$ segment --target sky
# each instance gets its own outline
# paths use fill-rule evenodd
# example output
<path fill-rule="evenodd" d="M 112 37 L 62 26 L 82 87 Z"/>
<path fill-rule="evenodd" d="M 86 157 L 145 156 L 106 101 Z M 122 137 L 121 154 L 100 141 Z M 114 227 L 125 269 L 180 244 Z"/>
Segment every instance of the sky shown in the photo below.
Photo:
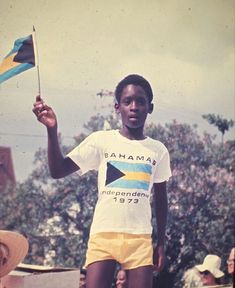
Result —
<path fill-rule="evenodd" d="M 108 102 L 95 96 L 101 89 L 114 90 L 118 82 L 128 74 L 136 73 L 144 76 L 151 83 L 154 93 L 154 101 L 155 109 L 148 121 L 166 123 L 175 119 L 179 122 L 197 124 L 199 130 L 216 134 L 217 130 L 203 120 L 201 115 L 211 113 L 218 114 L 227 119 L 235 119 L 234 78 L 234 37 L 235 33 L 234 20 L 235 2 L 231 0 L 128 0 L 124 1 L 104 0 L 69 0 L 65 1 L 45 0 L 16 0 L 10 1 L 0 0 L 0 62 L 12 48 L 15 40 L 31 34 L 34 24 L 36 32 L 42 98 L 55 110 L 59 123 L 59 130 L 64 138 L 65 143 L 72 143 L 72 137 L 78 134 L 90 116 L 103 111 L 102 107 Z M 46 147 L 46 130 L 37 121 L 32 113 L 32 107 L 35 97 L 38 93 L 38 80 L 37 69 L 33 68 L 10 79 L 0 85 L 0 146 L 11 147 L 17 181 L 23 181 L 33 168 L 33 157 L 39 147 Z M 225 137 L 234 139 L 234 128 Z"/>

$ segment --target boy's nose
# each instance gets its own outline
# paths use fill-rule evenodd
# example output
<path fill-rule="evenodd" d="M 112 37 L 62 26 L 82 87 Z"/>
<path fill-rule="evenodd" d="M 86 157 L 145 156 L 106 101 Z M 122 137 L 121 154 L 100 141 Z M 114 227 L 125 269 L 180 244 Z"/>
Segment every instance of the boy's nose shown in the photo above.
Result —
<path fill-rule="evenodd" d="M 138 109 L 138 105 L 137 105 L 136 101 L 132 101 L 131 105 L 130 109 L 131 107 L 131 110 L 137 110 Z"/>

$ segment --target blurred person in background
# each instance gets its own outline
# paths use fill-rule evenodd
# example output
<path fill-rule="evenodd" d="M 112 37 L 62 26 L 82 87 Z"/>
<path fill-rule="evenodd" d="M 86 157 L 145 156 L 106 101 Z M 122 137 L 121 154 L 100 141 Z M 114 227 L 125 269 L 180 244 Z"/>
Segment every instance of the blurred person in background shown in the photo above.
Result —
<path fill-rule="evenodd" d="M 228 269 L 228 273 L 231 277 L 232 278 L 231 281 L 231 287 L 233 287 L 234 281 L 234 264 L 235 256 L 234 258 L 235 254 L 235 248 L 234 246 L 231 250 L 229 257 L 227 261 L 228 268 L 226 269 Z"/>
<path fill-rule="evenodd" d="M 184 283 L 183 288 L 194 288 L 201 287 L 203 286 L 201 277 L 199 271 L 194 267 L 185 271 L 185 272 L 183 276 L 183 281 Z"/>
<path fill-rule="evenodd" d="M 203 264 L 197 265 L 195 267 L 200 273 L 203 286 L 211 287 L 215 287 L 220 284 L 220 280 L 223 275 L 224 277 L 224 273 L 220 270 L 221 263 L 221 259 L 219 256 L 215 255 L 207 255 L 204 259 Z"/>
<path fill-rule="evenodd" d="M 82 268 L 80 271 L 80 279 L 79 288 L 86 288 L 86 269 Z"/>
<path fill-rule="evenodd" d="M 116 281 L 116 286 L 114 287 L 119 288 L 123 288 L 127 287 L 127 275 L 125 271 L 126 270 L 119 270 L 117 274 Z"/>

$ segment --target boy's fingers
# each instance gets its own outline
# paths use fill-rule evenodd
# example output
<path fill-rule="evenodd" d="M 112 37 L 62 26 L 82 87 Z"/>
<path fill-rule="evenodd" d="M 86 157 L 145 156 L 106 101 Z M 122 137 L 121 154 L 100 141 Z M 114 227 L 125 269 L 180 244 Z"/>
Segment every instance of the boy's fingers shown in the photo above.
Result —
<path fill-rule="evenodd" d="M 37 103 L 38 102 L 42 101 L 42 99 L 40 95 L 37 95 L 36 98 Z"/>
<path fill-rule="evenodd" d="M 36 103 L 35 102 L 34 107 L 32 110 L 36 115 L 37 116 L 42 112 L 46 112 L 46 113 L 51 110 L 51 109 L 52 108 L 47 105 L 43 103 Z"/>
<path fill-rule="evenodd" d="M 44 104 L 44 103 L 40 95 L 36 96 L 36 102 L 33 104 L 34 108 L 39 109 L 41 109 Z"/>
<path fill-rule="evenodd" d="M 37 118 L 40 122 L 41 118 L 47 114 L 47 112 L 48 111 L 44 110 L 43 111 L 38 113 Z"/>

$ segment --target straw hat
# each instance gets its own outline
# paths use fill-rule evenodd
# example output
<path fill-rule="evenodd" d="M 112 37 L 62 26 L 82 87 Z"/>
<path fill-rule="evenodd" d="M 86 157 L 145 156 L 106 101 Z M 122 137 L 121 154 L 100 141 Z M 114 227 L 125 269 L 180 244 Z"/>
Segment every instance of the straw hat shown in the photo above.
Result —
<path fill-rule="evenodd" d="M 207 255 L 204 260 L 202 264 L 194 266 L 201 272 L 208 271 L 216 278 L 219 278 L 223 276 L 225 274 L 220 270 L 221 262 L 221 258 L 216 255 Z"/>
<path fill-rule="evenodd" d="M 1 230 L 0 231 L 0 277 L 7 275 L 10 271 L 14 270 L 17 265 L 24 259 L 28 251 L 29 245 L 27 239 L 22 235 L 16 232 Z"/>

